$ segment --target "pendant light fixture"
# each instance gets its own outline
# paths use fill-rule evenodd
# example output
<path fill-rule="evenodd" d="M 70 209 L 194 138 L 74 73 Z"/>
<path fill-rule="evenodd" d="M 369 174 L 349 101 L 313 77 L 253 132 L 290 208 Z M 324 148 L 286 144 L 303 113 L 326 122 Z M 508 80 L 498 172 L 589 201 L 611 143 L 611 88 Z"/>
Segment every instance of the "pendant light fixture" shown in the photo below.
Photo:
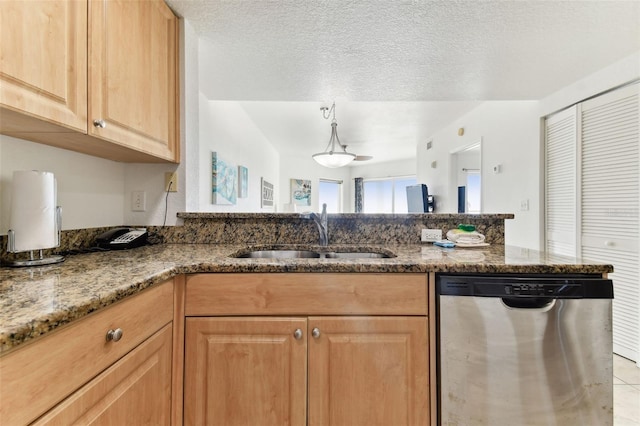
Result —
<path fill-rule="evenodd" d="M 336 168 L 345 166 L 351 162 L 356 158 L 356 155 L 346 151 L 346 147 L 340 143 L 337 132 L 337 122 L 335 116 L 335 101 L 331 107 L 322 107 L 320 108 L 325 119 L 328 119 L 333 114 L 331 125 L 331 136 L 328 144 L 324 152 L 313 154 L 312 157 L 316 162 L 323 166 L 330 168 Z"/>

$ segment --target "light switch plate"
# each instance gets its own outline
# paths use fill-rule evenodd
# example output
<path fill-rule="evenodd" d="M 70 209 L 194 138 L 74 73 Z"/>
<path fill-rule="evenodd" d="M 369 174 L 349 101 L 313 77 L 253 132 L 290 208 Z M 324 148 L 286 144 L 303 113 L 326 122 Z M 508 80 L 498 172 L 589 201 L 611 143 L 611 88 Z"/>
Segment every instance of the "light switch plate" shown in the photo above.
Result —
<path fill-rule="evenodd" d="M 145 191 L 133 191 L 132 194 L 132 205 L 131 210 L 134 211 L 138 211 L 142 212 L 146 211 L 146 195 Z"/>

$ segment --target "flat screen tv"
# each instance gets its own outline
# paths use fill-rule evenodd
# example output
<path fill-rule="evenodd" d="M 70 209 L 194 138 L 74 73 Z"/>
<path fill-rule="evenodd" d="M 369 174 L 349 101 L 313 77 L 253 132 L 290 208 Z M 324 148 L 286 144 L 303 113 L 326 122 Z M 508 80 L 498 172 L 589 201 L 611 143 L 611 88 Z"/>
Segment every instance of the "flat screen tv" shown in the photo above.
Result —
<path fill-rule="evenodd" d="M 428 197 L 429 199 L 427 186 L 424 184 L 419 184 L 417 185 L 407 186 L 406 188 L 408 209 L 408 213 L 422 213 L 429 212 Z"/>

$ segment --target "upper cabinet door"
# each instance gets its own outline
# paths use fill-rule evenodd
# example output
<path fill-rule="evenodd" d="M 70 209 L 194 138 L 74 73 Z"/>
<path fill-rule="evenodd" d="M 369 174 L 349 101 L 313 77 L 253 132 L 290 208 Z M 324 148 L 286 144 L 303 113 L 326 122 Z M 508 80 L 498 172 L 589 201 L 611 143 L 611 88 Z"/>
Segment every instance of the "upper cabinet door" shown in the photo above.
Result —
<path fill-rule="evenodd" d="M 19 111 L 42 120 L 43 126 L 49 123 L 63 126 L 59 131 L 69 128 L 87 132 L 87 3 L 79 1 L 0 1 L 0 98 L 0 130 L 7 132 L 23 130 L 23 124 L 15 112 Z"/>
<path fill-rule="evenodd" d="M 89 5 L 89 134 L 171 161 L 178 161 L 177 87 L 177 18 L 162 0 L 137 1 L 107 0 L 90 0 Z"/>

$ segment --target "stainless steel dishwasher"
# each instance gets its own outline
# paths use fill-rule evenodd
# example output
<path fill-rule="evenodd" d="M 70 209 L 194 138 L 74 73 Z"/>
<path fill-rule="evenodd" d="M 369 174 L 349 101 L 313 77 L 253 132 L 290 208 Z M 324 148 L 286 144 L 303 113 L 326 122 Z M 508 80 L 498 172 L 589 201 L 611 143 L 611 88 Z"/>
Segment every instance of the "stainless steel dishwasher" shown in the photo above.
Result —
<path fill-rule="evenodd" d="M 597 275 L 528 275 L 444 275 L 437 275 L 439 412 L 439 425 L 472 426 L 488 425 L 493 426 L 609 426 L 613 424 L 612 341 L 612 282 Z"/>

